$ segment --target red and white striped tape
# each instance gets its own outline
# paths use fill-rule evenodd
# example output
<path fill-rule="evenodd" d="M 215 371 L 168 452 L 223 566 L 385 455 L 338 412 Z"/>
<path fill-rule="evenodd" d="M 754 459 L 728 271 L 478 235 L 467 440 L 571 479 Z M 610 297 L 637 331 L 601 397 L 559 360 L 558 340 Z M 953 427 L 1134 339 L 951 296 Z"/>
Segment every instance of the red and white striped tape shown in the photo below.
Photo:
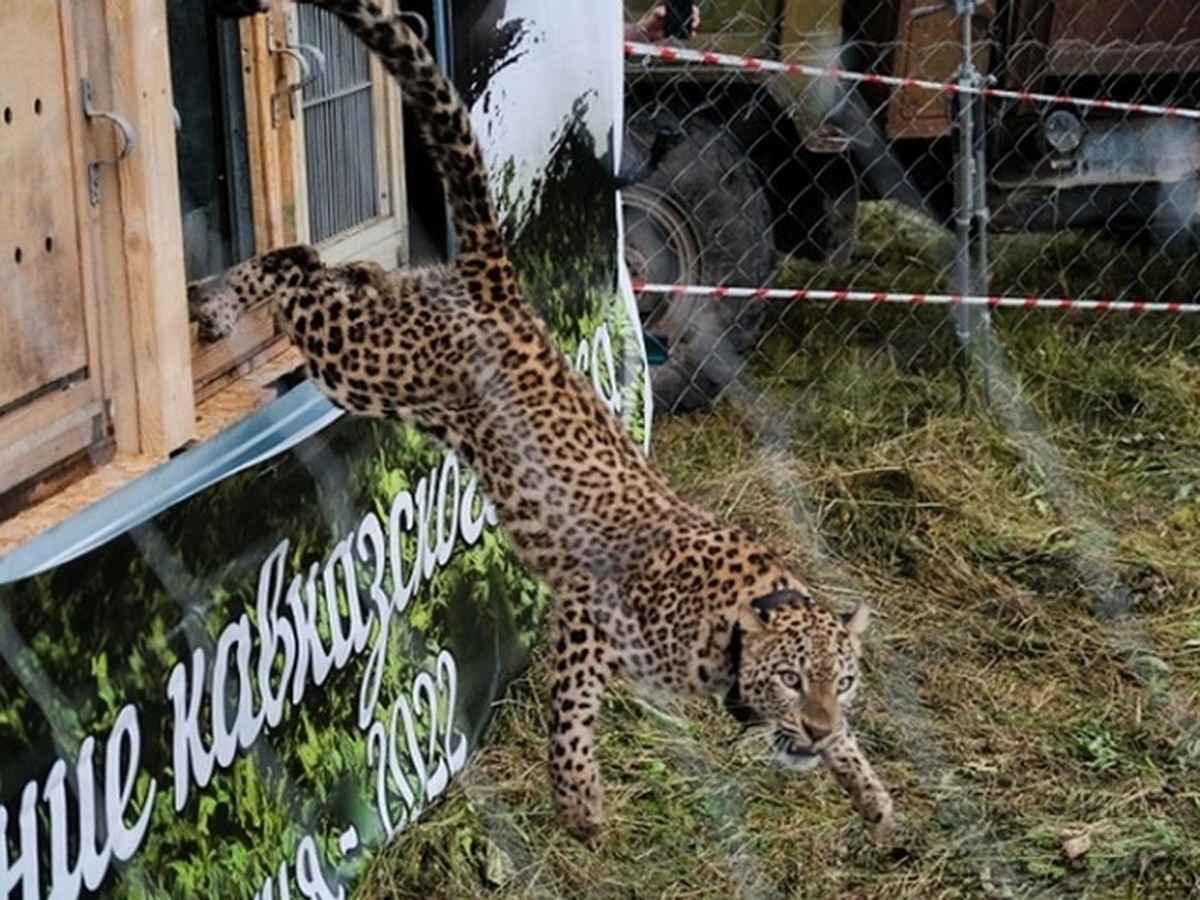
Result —
<path fill-rule="evenodd" d="M 802 300 L 839 302 L 861 302 L 876 305 L 888 303 L 913 306 L 940 305 L 955 307 L 1007 308 L 1100 311 L 1123 311 L 1137 313 L 1200 313 L 1200 303 L 1179 301 L 1120 300 L 1097 298 L 1058 298 L 952 294 L 816 289 L 791 289 L 659 284 L 633 281 L 633 289 L 636 294 L 654 294 L 704 296 L 723 298 Z"/>
<path fill-rule="evenodd" d="M 919 88 L 947 94 L 975 94 L 989 98 L 1058 105 L 1068 105 L 1080 108 L 1154 115 L 1200 121 L 1200 110 L 1186 108 L 1088 98 L 986 87 L 971 87 L 957 84 L 907 77 L 900 77 L 850 71 L 831 66 L 825 67 L 650 44 L 629 42 L 623 44 L 626 56 L 649 57 L 672 61 L 692 62 L 709 66 L 756 70 L 829 78 L 845 81 Z"/>

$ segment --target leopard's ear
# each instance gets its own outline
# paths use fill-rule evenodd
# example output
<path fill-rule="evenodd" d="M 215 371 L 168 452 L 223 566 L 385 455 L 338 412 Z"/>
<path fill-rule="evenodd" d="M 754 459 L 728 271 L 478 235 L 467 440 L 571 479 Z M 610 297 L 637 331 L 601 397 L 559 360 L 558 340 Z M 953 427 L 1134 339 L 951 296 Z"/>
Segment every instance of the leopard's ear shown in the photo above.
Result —
<path fill-rule="evenodd" d="M 319 252 L 311 245 L 296 244 L 268 251 L 257 258 L 262 271 L 272 274 L 281 275 L 297 270 L 307 274 L 322 268 Z"/>
<path fill-rule="evenodd" d="M 780 607 L 797 605 L 809 602 L 809 598 L 797 591 L 790 589 L 781 589 L 755 599 L 750 604 L 760 619 L 764 622 L 768 621 L 772 612 Z"/>
<path fill-rule="evenodd" d="M 852 637 L 857 638 L 861 636 L 870 624 L 871 612 L 870 607 L 860 603 L 850 613 L 843 615 L 843 623 L 848 633 Z"/>

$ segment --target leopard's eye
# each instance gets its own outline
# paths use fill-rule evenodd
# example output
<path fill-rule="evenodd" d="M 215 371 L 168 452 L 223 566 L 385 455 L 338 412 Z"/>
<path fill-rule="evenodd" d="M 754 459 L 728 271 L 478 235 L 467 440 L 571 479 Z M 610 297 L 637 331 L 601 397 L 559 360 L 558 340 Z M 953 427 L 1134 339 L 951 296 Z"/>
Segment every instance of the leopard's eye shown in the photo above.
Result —
<path fill-rule="evenodd" d="M 799 673 L 793 670 L 785 670 L 777 671 L 777 675 L 783 685 L 791 689 L 797 689 L 801 682 L 801 678 Z"/>
<path fill-rule="evenodd" d="M 850 675 L 842 675 L 839 679 L 836 685 L 836 690 L 839 695 L 846 693 L 852 688 L 855 682 L 855 678 Z"/>

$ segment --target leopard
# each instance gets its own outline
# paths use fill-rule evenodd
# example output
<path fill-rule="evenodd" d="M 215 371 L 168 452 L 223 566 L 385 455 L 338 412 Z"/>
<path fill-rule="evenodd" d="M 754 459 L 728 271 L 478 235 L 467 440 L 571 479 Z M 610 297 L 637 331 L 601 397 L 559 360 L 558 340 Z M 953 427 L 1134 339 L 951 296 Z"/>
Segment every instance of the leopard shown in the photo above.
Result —
<path fill-rule="evenodd" d="M 231 334 L 237 323 L 250 307 L 270 301 L 270 296 L 264 289 L 263 283 L 253 267 L 234 267 L 187 285 L 187 297 L 189 320 L 196 323 L 199 336 L 206 343 L 214 343 Z"/>
<path fill-rule="evenodd" d="M 249 259 L 196 290 L 192 303 L 211 334 L 228 334 L 232 313 L 270 298 L 302 358 L 306 373 L 333 402 L 351 413 L 407 422 L 458 454 L 476 472 L 522 565 L 543 582 L 553 597 L 548 626 L 550 666 L 547 764 L 553 809 L 568 833 L 586 842 L 603 827 L 603 793 L 596 751 L 596 729 L 604 695 L 617 678 L 661 694 L 722 697 L 727 711 L 745 726 L 765 731 L 780 763 L 798 770 L 825 765 L 853 803 L 871 837 L 884 844 L 894 835 L 893 801 L 860 745 L 847 717 L 861 684 L 860 659 L 871 612 L 865 604 L 843 613 L 820 601 L 774 549 L 677 493 L 586 378 L 560 353 L 545 323 L 525 300 L 507 251 L 477 136 L 459 94 L 401 14 L 386 13 L 372 0 L 300 0 L 322 7 L 344 22 L 395 77 L 446 190 L 457 250 L 450 262 L 387 270 L 364 260 L 325 265 L 312 245 L 286 246 Z M 220 15 L 239 16 L 260 12 L 266 4 L 253 0 L 211 0 Z"/>

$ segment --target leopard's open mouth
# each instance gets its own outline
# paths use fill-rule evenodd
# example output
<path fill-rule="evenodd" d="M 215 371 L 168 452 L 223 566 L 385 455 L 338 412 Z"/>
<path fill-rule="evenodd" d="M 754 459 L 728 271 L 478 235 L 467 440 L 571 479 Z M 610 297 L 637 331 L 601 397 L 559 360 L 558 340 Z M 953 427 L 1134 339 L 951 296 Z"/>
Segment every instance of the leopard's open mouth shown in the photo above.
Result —
<path fill-rule="evenodd" d="M 808 770 L 818 765 L 821 761 L 819 754 L 812 744 L 803 743 L 796 738 L 780 730 L 776 730 L 773 735 L 773 744 L 777 753 L 777 757 L 782 765 L 800 771 Z"/>

